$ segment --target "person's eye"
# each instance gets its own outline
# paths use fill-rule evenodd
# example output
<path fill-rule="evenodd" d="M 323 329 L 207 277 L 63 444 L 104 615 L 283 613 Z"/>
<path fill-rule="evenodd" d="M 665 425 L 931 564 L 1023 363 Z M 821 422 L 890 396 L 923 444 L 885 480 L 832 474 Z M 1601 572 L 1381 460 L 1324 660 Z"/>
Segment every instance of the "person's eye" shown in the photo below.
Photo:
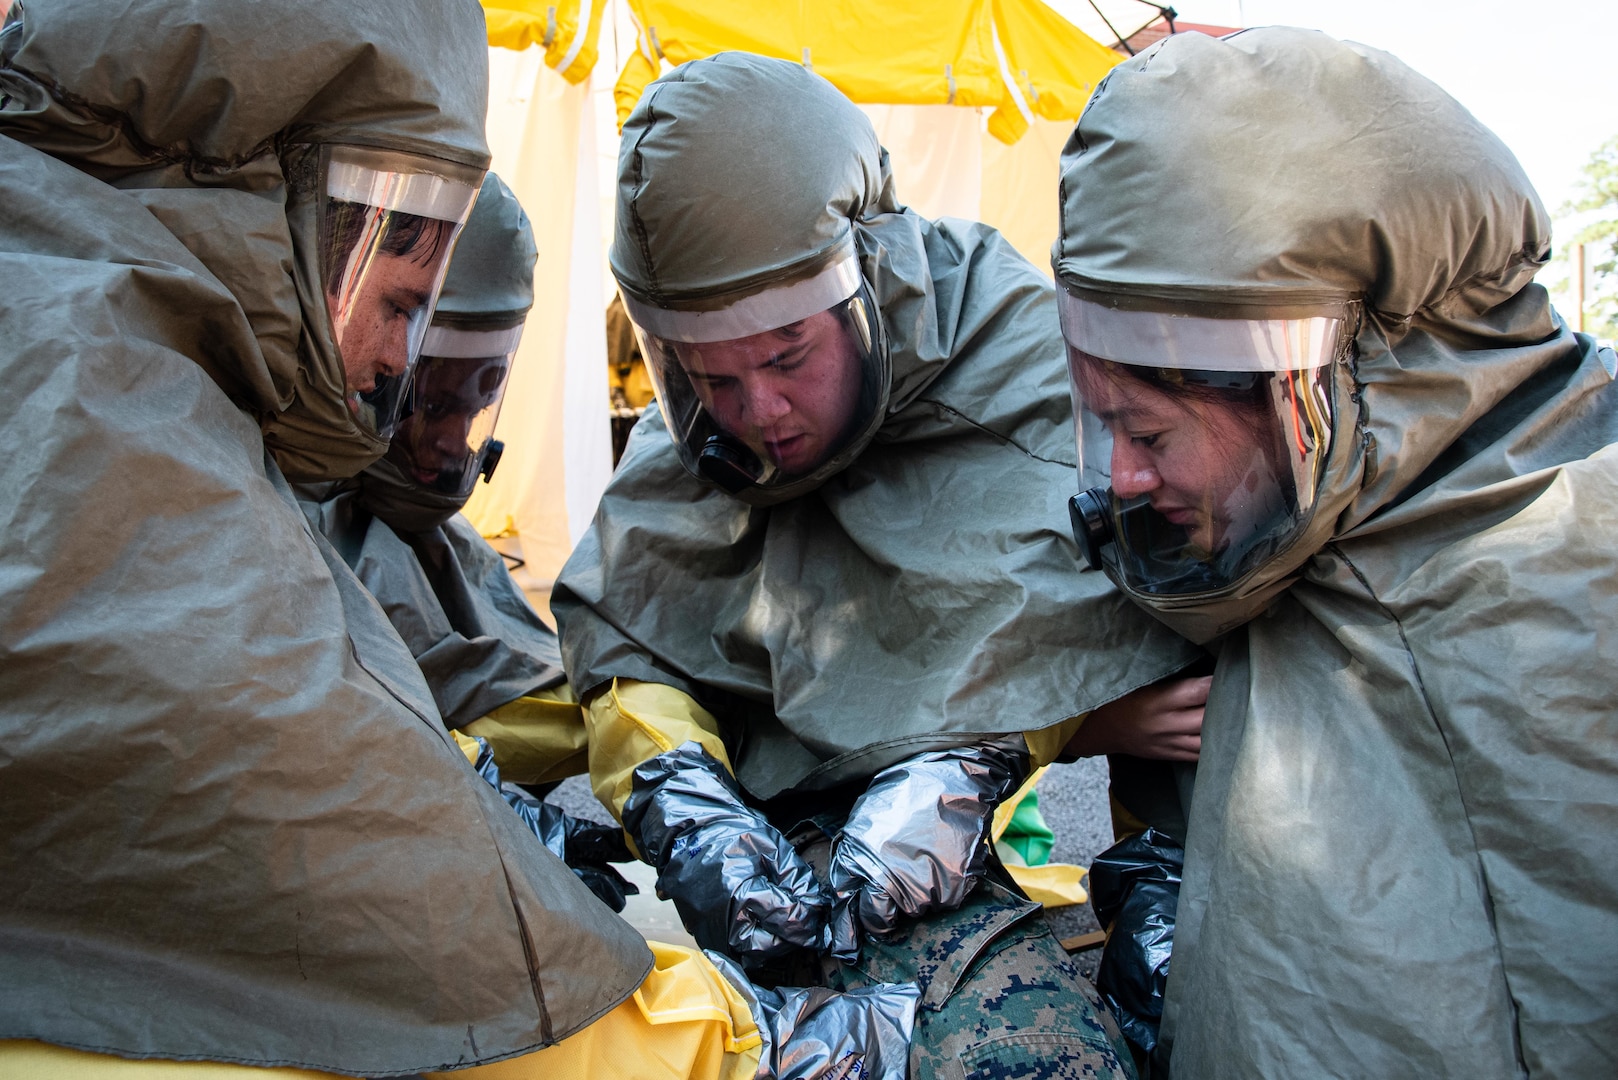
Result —
<path fill-rule="evenodd" d="M 1146 449 L 1151 449 L 1156 448 L 1161 437 L 1160 432 L 1146 435 L 1134 435 L 1130 436 L 1131 442 Z"/>
<path fill-rule="evenodd" d="M 771 369 L 782 372 L 792 372 L 801 367 L 807 358 L 807 354 L 801 350 L 772 354 L 766 366 Z"/>

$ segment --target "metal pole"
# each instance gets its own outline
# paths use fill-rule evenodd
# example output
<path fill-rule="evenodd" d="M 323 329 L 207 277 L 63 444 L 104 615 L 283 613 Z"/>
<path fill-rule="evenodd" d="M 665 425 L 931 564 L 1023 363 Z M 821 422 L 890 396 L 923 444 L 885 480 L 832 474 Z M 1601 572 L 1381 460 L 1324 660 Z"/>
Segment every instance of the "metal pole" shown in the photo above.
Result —
<path fill-rule="evenodd" d="M 1575 312 L 1573 320 L 1573 329 L 1578 332 L 1583 332 L 1585 328 L 1585 243 L 1573 244 L 1572 255 L 1572 263 L 1573 289 L 1575 301 Z"/>

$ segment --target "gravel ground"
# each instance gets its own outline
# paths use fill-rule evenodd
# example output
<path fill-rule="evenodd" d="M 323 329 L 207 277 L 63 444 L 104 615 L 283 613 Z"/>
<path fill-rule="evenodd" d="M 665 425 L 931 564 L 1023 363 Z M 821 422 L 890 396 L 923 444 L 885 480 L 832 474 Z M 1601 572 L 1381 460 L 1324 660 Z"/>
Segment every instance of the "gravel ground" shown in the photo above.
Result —
<path fill-rule="evenodd" d="M 1040 808 L 1056 835 L 1052 860 L 1088 866 L 1093 857 L 1111 845 L 1111 829 L 1106 790 L 1107 770 L 1104 758 L 1053 766 L 1039 783 Z M 650 868 L 635 866 L 628 875 L 642 886 L 641 896 L 632 898 L 624 916 L 647 936 L 666 941 L 673 939 L 689 944 L 670 905 L 652 896 Z M 605 822 L 612 819 L 594 798 L 584 777 L 575 777 L 565 781 L 549 798 L 571 814 Z M 1058 937 L 1070 937 L 1099 928 L 1089 904 L 1048 912 Z M 1088 977 L 1093 975 L 1098 952 L 1079 953 L 1080 968 Z"/>

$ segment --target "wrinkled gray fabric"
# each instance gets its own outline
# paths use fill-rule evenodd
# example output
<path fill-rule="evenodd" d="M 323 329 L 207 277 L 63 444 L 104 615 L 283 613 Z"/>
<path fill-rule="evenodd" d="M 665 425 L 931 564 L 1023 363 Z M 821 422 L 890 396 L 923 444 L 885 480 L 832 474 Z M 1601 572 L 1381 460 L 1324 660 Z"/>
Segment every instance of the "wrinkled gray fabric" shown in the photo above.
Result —
<path fill-rule="evenodd" d="M 837 839 L 830 867 L 830 882 L 842 910 L 855 917 L 864 933 L 880 936 L 892 931 L 902 916 L 913 919 L 958 908 L 986 870 L 990 829 L 995 808 L 1022 784 L 1032 769 L 1027 745 L 1019 736 L 994 742 L 923 754 L 877 773 L 855 804 Z"/>
<path fill-rule="evenodd" d="M 1618 410 L 1612 353 L 1569 331 L 1532 278 L 1549 253 L 1549 221 L 1513 156 L 1457 103 L 1389 55 L 1308 32 L 1273 27 L 1216 40 L 1185 33 L 1114 69 L 1090 103 L 1064 153 L 1058 274 L 1088 289 L 1172 304 L 1358 301 L 1364 306 L 1352 357 L 1337 370 L 1338 431 L 1311 529 L 1259 591 L 1160 616 L 1227 627 L 1205 716 L 1159 1053 L 1177 1078 L 1353 1074 L 1488 1077 L 1612 1075 L 1618 1062 L 1618 712 L 1618 589 L 1610 541 L 1618 521 Z"/>
<path fill-rule="evenodd" d="M 658 893 L 674 902 L 686 927 L 702 947 L 727 952 L 752 965 L 790 956 L 802 949 L 827 950 L 831 901 L 805 861 L 761 813 L 746 806 L 731 774 L 697 744 L 690 741 L 636 768 L 633 789 L 624 807 L 623 824 L 647 861 L 658 869 Z"/>
<path fill-rule="evenodd" d="M 533 305 L 533 271 L 538 255 L 531 224 L 517 198 L 499 177 L 492 173 L 487 176 L 471 215 L 459 239 L 432 318 L 435 324 L 471 330 L 501 329 L 519 324 Z"/>
<path fill-rule="evenodd" d="M 909 1049 L 920 992 L 916 984 L 876 984 L 840 993 L 820 987 L 770 989 L 751 983 L 732 959 L 711 950 L 705 954 L 747 1001 L 762 1041 L 757 1080 L 828 1080 L 859 1077 L 874 1080 L 905 1080 L 908 1074 Z"/>
<path fill-rule="evenodd" d="M 440 526 L 419 533 L 399 532 L 361 507 L 354 481 L 333 485 L 299 487 L 299 501 L 312 526 L 330 541 L 379 604 L 416 659 L 446 725 L 459 728 L 520 697 L 564 682 L 556 636 L 536 615 L 495 549 L 458 513 Z"/>
<path fill-rule="evenodd" d="M 0 1038 L 32 1039 L 119 1055 L 299 1066 L 354 1075 L 394 1075 L 513 1055 L 566 1036 L 615 1006 L 638 986 L 652 959 L 635 932 L 611 916 L 522 826 L 451 743 L 409 652 L 332 548 L 309 532 L 257 426 L 225 391 L 271 381 L 254 309 L 187 244 L 201 241 L 157 205 L 169 189 L 122 190 L 12 138 L 13 102 L 0 106 L 0 280 L 0 401 L 0 673 Z M 84 3 L 36 6 L 75 25 L 79 46 L 114 66 L 139 49 L 153 76 L 183 77 L 158 62 L 181 29 L 157 9 Z M 293 4 L 273 6 L 291 49 L 351 8 Z M 439 4 L 390 6 L 392 17 L 427 33 L 449 18 L 457 42 L 476 14 Z M 228 236 L 243 259 L 258 248 L 255 213 L 244 213 Z M 283 64 L 264 77 L 295 84 L 308 66 Z M 112 131 L 96 122 L 60 131 L 64 141 Z M 350 54 L 379 64 L 391 48 L 374 42 Z M 255 209 L 260 196 L 234 191 L 218 204 Z M 222 2 L 208 9 L 222 19 L 242 6 Z M 208 131 L 206 108 L 186 124 Z"/>
<path fill-rule="evenodd" d="M 1068 384 L 1052 286 L 991 228 L 959 221 L 929 222 L 899 207 L 874 136 L 862 116 L 829 126 L 801 122 L 794 111 L 801 74 L 779 61 L 748 68 L 737 60 L 722 94 L 708 91 L 710 61 L 685 65 L 642 102 L 656 104 L 668 144 L 625 141 L 620 172 L 634 188 L 655 264 L 621 260 L 634 236 L 616 238 L 614 270 L 633 284 L 650 264 L 665 292 L 683 280 L 704 291 L 760 279 L 818 256 L 850 229 L 888 338 L 892 377 L 887 411 L 869 446 L 849 466 L 805 494 L 771 507 L 750 507 L 687 474 L 655 407 L 638 424 L 589 530 L 564 568 L 553 596 L 567 670 L 582 698 L 616 676 L 670 685 L 696 697 L 725 724 L 738 779 L 758 799 L 856 781 L 920 752 L 1053 725 L 1168 675 L 1195 659 L 1195 651 L 1136 610 L 1098 574 L 1079 574 L 1065 506 L 1076 462 Z M 700 147 L 729 147 L 732 131 L 750 132 L 748 151 L 735 161 Z M 732 184 L 736 170 L 770 183 Z"/>
<path fill-rule="evenodd" d="M 121 189 L 146 207 L 236 298 L 258 341 L 250 350 L 203 349 L 194 357 L 236 403 L 257 417 L 284 473 L 298 481 L 351 475 L 386 450 L 386 443 L 357 425 L 344 404 L 344 378 L 319 283 L 312 146 L 336 141 L 417 153 L 482 170 L 490 160 L 483 133 L 487 90 L 487 50 L 479 8 L 467 0 L 450 3 L 261 4 L 248 0 L 79 0 L 26 6 L 20 30 L 8 36 L 0 78 L 0 131 Z"/>
<path fill-rule="evenodd" d="M 637 895 L 640 890 L 610 867 L 610 862 L 626 862 L 634 859 L 618 828 L 568 815 L 558 806 L 533 797 L 517 785 L 502 782 L 493 752 L 484 738 L 474 738 L 479 752 L 472 766 L 478 775 L 494 788 L 528 828 L 555 857 L 564 861 L 576 876 L 604 903 L 615 912 L 623 912 L 627 895 Z"/>

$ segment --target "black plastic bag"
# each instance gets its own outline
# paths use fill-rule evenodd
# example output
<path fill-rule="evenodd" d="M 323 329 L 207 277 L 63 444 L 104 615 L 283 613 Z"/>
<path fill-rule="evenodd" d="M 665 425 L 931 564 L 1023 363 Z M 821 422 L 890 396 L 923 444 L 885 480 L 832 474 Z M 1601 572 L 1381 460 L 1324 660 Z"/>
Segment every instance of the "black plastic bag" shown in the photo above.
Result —
<path fill-rule="evenodd" d="M 1095 858 L 1089 870 L 1090 897 L 1098 920 L 1109 934 L 1097 971 L 1096 988 L 1118 1019 L 1125 1037 L 1148 1056 L 1156 1045 L 1171 954 L 1184 854 L 1183 845 L 1166 834 L 1152 828 L 1122 841 Z"/>

